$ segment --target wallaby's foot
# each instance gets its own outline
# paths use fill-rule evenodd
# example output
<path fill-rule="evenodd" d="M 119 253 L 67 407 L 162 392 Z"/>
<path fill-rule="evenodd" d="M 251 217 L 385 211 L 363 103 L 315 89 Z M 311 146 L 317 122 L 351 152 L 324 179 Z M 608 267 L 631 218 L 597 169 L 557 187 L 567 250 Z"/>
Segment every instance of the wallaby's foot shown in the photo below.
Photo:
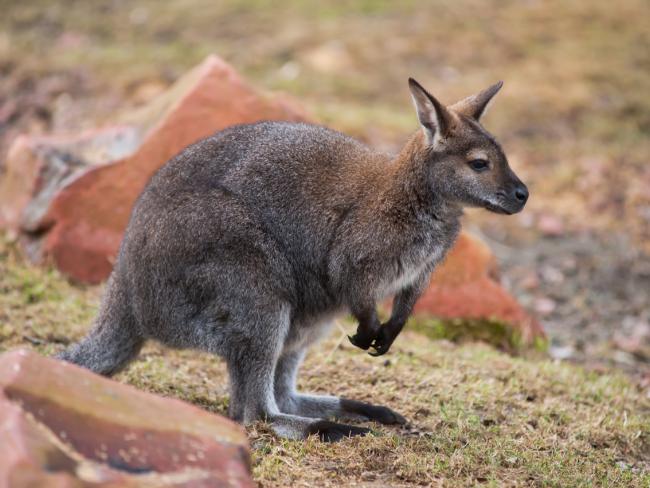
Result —
<path fill-rule="evenodd" d="M 318 419 L 331 418 L 340 419 L 367 420 L 374 421 L 384 424 L 403 424 L 407 421 L 400 415 L 389 408 L 364 402 L 331 396 L 301 394 L 295 391 L 295 380 L 300 363 L 304 355 L 304 351 L 293 351 L 281 357 L 276 367 L 275 388 L 275 396 L 278 407 L 282 413 L 307 418 Z"/>
<path fill-rule="evenodd" d="M 362 421 L 374 421 L 385 425 L 405 424 L 407 419 L 387 407 L 349 399 L 326 396 L 294 394 L 278 398 L 280 408 L 283 413 L 316 419 L 329 418 Z"/>
<path fill-rule="evenodd" d="M 312 435 L 318 435 L 319 439 L 324 442 L 334 442 L 339 441 L 346 437 L 361 436 L 365 435 L 371 432 L 369 428 L 343 424 L 323 419 L 308 418 L 297 415 L 280 414 L 282 413 L 266 417 L 269 422 L 273 430 L 279 437 L 296 440 L 302 440 Z"/>
<path fill-rule="evenodd" d="M 312 435 L 317 434 L 322 442 L 337 442 L 347 437 L 364 436 L 372 431 L 368 428 L 336 423 L 328 420 L 319 420 L 312 423 L 308 426 L 307 434 Z"/>
<path fill-rule="evenodd" d="M 340 403 L 341 410 L 345 413 L 362 417 L 368 420 L 375 421 L 382 424 L 389 425 L 402 425 L 406 423 L 406 419 L 401 415 L 387 407 L 379 405 L 374 405 L 369 403 L 353 400 L 341 398 Z"/>

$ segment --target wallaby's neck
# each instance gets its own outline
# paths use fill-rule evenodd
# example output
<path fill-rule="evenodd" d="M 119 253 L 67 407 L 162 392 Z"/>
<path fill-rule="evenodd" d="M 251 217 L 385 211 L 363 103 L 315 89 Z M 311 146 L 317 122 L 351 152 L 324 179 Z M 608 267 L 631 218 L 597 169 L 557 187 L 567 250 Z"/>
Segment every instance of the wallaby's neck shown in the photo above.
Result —
<path fill-rule="evenodd" d="M 394 158 L 391 165 L 390 181 L 387 190 L 386 201 L 395 205 L 395 210 L 405 216 L 409 215 L 417 219 L 428 216 L 437 220 L 450 221 L 459 219 L 462 214 L 461 206 L 449 198 L 444 188 L 445 182 L 432 178 L 432 174 L 435 170 L 430 151 L 426 144 L 425 137 L 422 131 L 417 131 L 409 139 L 403 148 Z"/>

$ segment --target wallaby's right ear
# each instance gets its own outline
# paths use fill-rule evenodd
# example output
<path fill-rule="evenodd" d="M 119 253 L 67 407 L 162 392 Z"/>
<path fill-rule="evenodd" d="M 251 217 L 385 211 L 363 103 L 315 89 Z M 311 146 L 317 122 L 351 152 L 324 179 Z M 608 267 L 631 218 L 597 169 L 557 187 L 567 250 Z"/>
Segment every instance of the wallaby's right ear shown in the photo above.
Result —
<path fill-rule="evenodd" d="M 452 122 L 452 116 L 445 106 L 423 88 L 415 79 L 409 77 L 409 87 L 419 120 L 429 144 L 434 145 L 439 139 L 447 136 Z"/>

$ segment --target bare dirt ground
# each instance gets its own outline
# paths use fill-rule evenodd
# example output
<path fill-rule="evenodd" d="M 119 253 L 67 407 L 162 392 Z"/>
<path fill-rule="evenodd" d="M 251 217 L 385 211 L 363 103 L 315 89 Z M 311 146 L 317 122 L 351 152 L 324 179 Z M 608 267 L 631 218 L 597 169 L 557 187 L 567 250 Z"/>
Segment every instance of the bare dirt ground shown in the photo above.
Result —
<path fill-rule="evenodd" d="M 542 323 L 551 340 L 549 352 L 552 357 L 579 363 L 597 370 L 612 367 L 621 368 L 647 389 L 650 384 L 650 257 L 633 246 L 625 235 L 593 230 L 564 232 L 561 236 L 549 236 L 534 230 L 524 237 L 521 231 L 509 232 L 501 228 L 484 226 L 483 236 L 491 245 L 501 264 L 503 276 L 510 289 L 526 308 L 533 311 Z"/>

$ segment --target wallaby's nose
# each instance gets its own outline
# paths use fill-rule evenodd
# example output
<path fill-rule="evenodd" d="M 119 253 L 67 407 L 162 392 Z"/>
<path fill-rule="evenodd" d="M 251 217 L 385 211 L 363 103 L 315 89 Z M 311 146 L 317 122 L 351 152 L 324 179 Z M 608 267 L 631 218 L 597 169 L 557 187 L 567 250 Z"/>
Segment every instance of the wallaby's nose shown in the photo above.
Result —
<path fill-rule="evenodd" d="M 527 187 L 524 185 L 520 185 L 515 188 L 514 192 L 514 196 L 522 205 L 527 201 L 529 194 Z"/>

